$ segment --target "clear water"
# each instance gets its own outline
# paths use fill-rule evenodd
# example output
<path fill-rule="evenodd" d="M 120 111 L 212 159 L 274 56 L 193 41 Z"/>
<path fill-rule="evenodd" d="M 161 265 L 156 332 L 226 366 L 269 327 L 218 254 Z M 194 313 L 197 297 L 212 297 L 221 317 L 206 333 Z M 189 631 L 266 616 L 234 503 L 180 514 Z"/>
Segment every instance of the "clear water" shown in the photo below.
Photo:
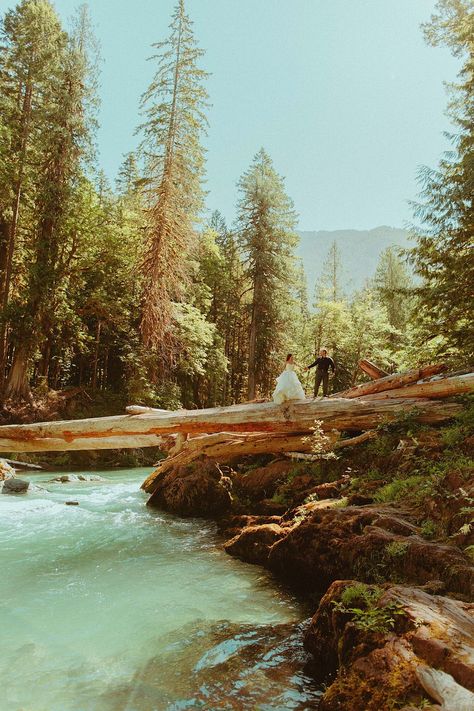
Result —
<path fill-rule="evenodd" d="M 302 618 L 302 611 L 297 602 L 258 569 L 230 558 L 220 548 L 213 524 L 199 520 L 184 520 L 145 508 L 146 496 L 138 488 L 147 470 L 99 472 L 107 481 L 80 483 L 44 483 L 54 475 L 21 476 L 47 488 L 31 495 L 0 495 L 0 711 L 146 711 L 166 709 L 315 709 L 318 693 L 304 673 L 304 659 L 300 647 L 301 634 L 290 623 Z M 64 505 L 67 500 L 79 501 L 79 506 Z"/>

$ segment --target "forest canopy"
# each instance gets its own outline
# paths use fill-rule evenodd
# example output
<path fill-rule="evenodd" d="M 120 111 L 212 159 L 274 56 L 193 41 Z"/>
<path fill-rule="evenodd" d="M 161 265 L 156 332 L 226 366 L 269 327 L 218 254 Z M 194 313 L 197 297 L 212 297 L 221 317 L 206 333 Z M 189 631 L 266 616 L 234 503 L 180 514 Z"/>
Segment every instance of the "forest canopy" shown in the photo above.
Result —
<path fill-rule="evenodd" d="M 93 161 L 98 101 L 98 51 L 86 8 L 81 6 L 70 26 L 65 27 L 49 0 L 24 0 L 2 16 L 0 32 L 0 385 L 3 401 L 29 401 L 43 392 L 77 387 L 110 395 L 120 400 L 169 408 L 210 406 L 269 396 L 287 353 L 293 352 L 300 366 L 308 365 L 322 346 L 327 348 L 337 364 L 334 389 L 339 390 L 356 384 L 359 359 L 368 357 L 388 372 L 444 358 L 454 367 L 465 367 L 474 357 L 472 287 L 474 280 L 474 4 L 469 0 L 442 0 L 424 31 L 429 43 L 447 45 L 460 60 L 459 82 L 451 91 L 452 149 L 435 168 L 422 169 L 420 203 L 414 206 L 414 248 L 403 256 L 393 247 L 383 252 L 377 270 L 361 291 L 345 295 L 337 244 L 329 246 L 315 294 L 308 294 L 303 266 L 296 256 L 298 217 L 279 171 L 264 148 L 259 147 L 237 184 L 235 225 L 227 225 L 218 208 L 209 216 L 204 205 L 205 152 L 202 143 L 209 126 L 207 76 L 201 65 L 203 53 L 183 0 L 177 1 L 167 37 L 158 39 L 153 49 L 154 76 L 137 107 L 137 126 L 142 139 L 138 151 L 125 155 L 114 187 Z"/>

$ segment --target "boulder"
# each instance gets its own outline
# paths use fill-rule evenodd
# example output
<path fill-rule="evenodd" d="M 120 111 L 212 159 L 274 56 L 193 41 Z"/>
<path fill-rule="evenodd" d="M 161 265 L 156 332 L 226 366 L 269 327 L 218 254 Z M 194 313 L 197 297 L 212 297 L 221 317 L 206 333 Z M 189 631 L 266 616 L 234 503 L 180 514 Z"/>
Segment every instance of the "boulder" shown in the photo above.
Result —
<path fill-rule="evenodd" d="M 424 584 L 434 580 L 443 580 L 447 591 L 465 595 L 468 599 L 474 592 L 474 567 L 470 559 L 457 548 L 427 541 L 415 534 L 416 528 L 403 518 L 399 511 L 387 507 L 370 506 L 366 507 L 327 508 L 317 509 L 298 526 L 292 528 L 285 537 L 275 543 L 269 552 L 268 565 L 273 572 L 295 584 L 299 584 L 306 592 L 322 594 L 335 579 L 356 578 L 369 583 L 384 580 L 400 581 L 416 584 Z"/>
<path fill-rule="evenodd" d="M 379 588 L 366 586 L 367 590 L 377 593 L 370 603 L 357 599 L 358 592 L 364 587 L 354 581 L 335 581 L 322 599 L 305 635 L 305 646 L 314 656 L 315 668 L 320 670 L 322 676 L 332 675 L 331 684 L 325 692 L 320 705 L 320 711 L 334 711 L 347 708 L 353 711 L 379 711 L 387 708 L 412 707 L 419 708 L 422 700 L 428 697 L 439 703 L 442 711 L 458 711 L 473 708 L 474 630 L 474 605 L 447 598 L 431 595 L 419 589 L 402 586 Z M 344 602 L 344 593 L 352 587 L 352 602 Z M 361 609 L 369 613 L 360 616 Z"/>
<path fill-rule="evenodd" d="M 106 481 L 107 480 L 98 475 L 90 474 L 63 474 L 48 481 L 51 483 L 55 482 L 62 483 L 90 482 Z"/>
<path fill-rule="evenodd" d="M 271 546 L 286 535 L 288 529 L 282 528 L 278 523 L 268 523 L 259 525 L 251 525 L 246 527 L 238 534 L 224 545 L 226 552 L 247 562 L 264 565 L 266 563 Z"/>
<path fill-rule="evenodd" d="M 20 479 L 15 477 L 3 480 L 2 494 L 22 494 L 27 492 L 30 486 L 30 482 Z"/>
<path fill-rule="evenodd" d="M 253 501 L 258 501 L 264 499 L 270 499 L 273 495 L 281 482 L 285 481 L 287 476 L 293 465 L 288 459 L 277 459 L 265 466 L 250 469 L 242 473 L 235 475 L 233 481 L 234 486 L 239 495 L 247 498 Z"/>
<path fill-rule="evenodd" d="M 176 468 L 159 479 L 156 487 L 147 504 L 153 507 L 158 507 L 184 517 L 208 517 L 221 516 L 228 512 L 232 504 L 231 490 L 232 486 L 231 480 L 223 475 L 217 463 L 208 459 L 196 461 L 190 466 Z"/>

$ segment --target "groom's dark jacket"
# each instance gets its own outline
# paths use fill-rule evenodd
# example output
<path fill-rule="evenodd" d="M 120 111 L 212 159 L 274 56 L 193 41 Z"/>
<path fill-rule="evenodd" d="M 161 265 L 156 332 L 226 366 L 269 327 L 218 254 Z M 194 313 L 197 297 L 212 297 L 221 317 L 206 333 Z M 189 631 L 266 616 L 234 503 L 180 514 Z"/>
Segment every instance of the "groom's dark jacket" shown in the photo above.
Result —
<path fill-rule="evenodd" d="M 317 371 L 321 371 L 326 374 L 331 367 L 333 374 L 335 371 L 335 364 L 332 358 L 325 356 L 327 357 L 319 357 L 310 365 L 306 367 L 311 368 L 317 366 Z"/>

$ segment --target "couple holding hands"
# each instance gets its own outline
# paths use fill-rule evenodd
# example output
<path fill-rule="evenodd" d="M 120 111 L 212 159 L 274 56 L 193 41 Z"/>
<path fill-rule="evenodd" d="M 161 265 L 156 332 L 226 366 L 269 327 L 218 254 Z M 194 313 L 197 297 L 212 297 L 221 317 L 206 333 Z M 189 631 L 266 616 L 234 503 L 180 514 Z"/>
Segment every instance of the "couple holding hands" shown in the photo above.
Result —
<path fill-rule="evenodd" d="M 284 371 L 280 375 L 276 380 L 276 387 L 273 393 L 273 399 L 275 403 L 280 404 L 288 400 L 305 399 L 305 393 L 298 377 L 295 371 L 295 365 L 293 354 L 288 354 Z M 335 373 L 335 365 L 333 359 L 327 355 L 327 350 L 324 348 L 320 350 L 320 355 L 315 361 L 305 368 L 305 372 L 316 366 L 316 377 L 315 382 L 314 397 L 317 397 L 320 385 L 323 384 L 323 393 L 324 397 L 328 397 L 329 393 L 329 368 Z"/>

